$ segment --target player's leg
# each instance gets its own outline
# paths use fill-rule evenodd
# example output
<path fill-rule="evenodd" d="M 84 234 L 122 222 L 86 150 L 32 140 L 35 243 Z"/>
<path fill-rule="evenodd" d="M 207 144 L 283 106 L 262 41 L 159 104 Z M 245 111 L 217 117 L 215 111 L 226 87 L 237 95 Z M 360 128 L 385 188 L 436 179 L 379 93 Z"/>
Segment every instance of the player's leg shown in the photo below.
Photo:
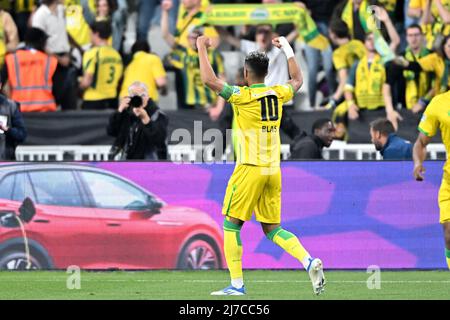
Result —
<path fill-rule="evenodd" d="M 262 221 L 261 225 L 264 233 L 268 239 L 272 241 L 283 249 L 292 256 L 301 262 L 306 270 L 309 270 L 312 260 L 313 260 L 307 250 L 303 246 L 297 237 L 292 233 L 282 228 L 280 224 L 263 223 Z"/>
<path fill-rule="evenodd" d="M 224 239 L 224 253 L 231 279 L 231 285 L 219 291 L 212 292 L 211 295 L 244 295 L 245 291 L 243 279 L 242 262 L 243 249 L 240 234 L 241 229 L 244 223 L 244 221 L 231 217 L 225 217 L 223 225 Z"/>
<path fill-rule="evenodd" d="M 231 217 L 225 217 L 223 226 L 224 234 L 224 252 L 229 271 L 230 272 L 231 284 L 234 288 L 241 289 L 244 285 L 243 280 L 242 261 L 243 249 L 240 234 L 241 229 L 244 223 L 244 221 Z"/>
<path fill-rule="evenodd" d="M 323 292 L 323 288 L 325 284 L 325 279 L 323 272 L 322 261 L 319 259 L 313 259 L 301 243 L 296 235 L 282 228 L 280 224 L 281 218 L 281 171 L 279 170 L 271 173 L 264 188 L 263 193 L 258 201 L 255 212 L 256 218 L 261 224 L 264 232 L 268 239 L 269 239 L 279 246 L 292 256 L 301 262 L 309 274 L 313 285 L 314 294 L 319 294 Z"/>
<path fill-rule="evenodd" d="M 224 253 L 230 274 L 231 282 L 231 286 L 211 293 L 213 295 L 241 295 L 245 294 L 245 290 L 243 278 L 242 263 L 243 248 L 240 235 L 241 229 L 244 222 L 251 219 L 252 212 L 258 197 L 258 190 L 259 186 L 258 181 L 254 179 L 255 176 L 251 174 L 251 168 L 242 165 L 236 168 L 228 184 L 223 206 L 222 212 L 225 216 L 223 227 L 224 235 Z"/>

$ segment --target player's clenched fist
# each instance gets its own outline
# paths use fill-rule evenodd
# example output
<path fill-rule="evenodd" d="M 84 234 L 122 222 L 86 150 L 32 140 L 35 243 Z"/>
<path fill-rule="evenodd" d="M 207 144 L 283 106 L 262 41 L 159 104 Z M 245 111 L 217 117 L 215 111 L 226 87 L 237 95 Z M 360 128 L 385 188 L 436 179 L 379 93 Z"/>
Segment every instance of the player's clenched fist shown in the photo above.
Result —
<path fill-rule="evenodd" d="M 198 36 L 196 44 L 197 44 L 197 48 L 203 48 L 203 47 L 207 48 L 211 47 L 211 39 L 205 36 Z"/>
<path fill-rule="evenodd" d="M 417 164 L 414 168 L 414 172 L 413 172 L 415 180 L 418 181 L 423 181 L 424 179 L 425 168 L 424 168 L 422 164 L 418 165 Z"/>

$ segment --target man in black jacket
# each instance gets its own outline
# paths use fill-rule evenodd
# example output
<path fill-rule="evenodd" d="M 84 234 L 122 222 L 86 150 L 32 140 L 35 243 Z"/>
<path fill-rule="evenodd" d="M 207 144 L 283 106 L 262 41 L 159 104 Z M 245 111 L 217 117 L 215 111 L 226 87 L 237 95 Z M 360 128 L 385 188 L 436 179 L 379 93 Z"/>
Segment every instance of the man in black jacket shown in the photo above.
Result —
<path fill-rule="evenodd" d="M 4 96 L 0 94 L 0 160 L 15 160 L 15 150 L 18 144 L 24 142 L 27 134 L 22 116 L 22 115 L 16 102 L 8 99 Z"/>
<path fill-rule="evenodd" d="M 140 82 L 135 82 L 129 88 L 129 95 L 121 100 L 118 110 L 111 115 L 107 129 L 108 134 L 116 138 L 113 146 L 111 150 L 111 157 L 114 158 L 119 152 L 122 160 L 150 160 L 167 159 L 167 142 L 168 118 L 149 97 L 147 86 Z"/>
<path fill-rule="evenodd" d="M 291 144 L 290 148 L 291 154 L 290 159 L 294 160 L 303 159 L 323 159 L 322 153 L 323 147 L 329 147 L 332 143 L 335 131 L 335 128 L 331 120 L 326 118 L 322 118 L 314 122 L 312 130 L 312 135 L 306 135 L 305 133 L 297 136 L 297 137 Z"/>

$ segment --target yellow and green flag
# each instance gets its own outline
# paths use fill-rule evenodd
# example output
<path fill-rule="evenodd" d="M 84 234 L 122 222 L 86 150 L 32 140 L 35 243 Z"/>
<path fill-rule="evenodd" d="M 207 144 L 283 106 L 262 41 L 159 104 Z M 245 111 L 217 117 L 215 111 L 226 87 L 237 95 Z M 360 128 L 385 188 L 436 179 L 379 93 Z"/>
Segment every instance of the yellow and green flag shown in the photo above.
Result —
<path fill-rule="evenodd" d="M 204 17 L 204 23 L 209 25 L 218 26 L 241 25 L 248 25 L 269 24 L 274 25 L 287 23 L 291 23 L 295 24 L 299 32 L 301 39 L 305 41 L 308 45 L 317 49 L 324 50 L 330 46 L 328 39 L 319 32 L 314 21 L 305 9 L 296 4 L 290 3 L 282 4 L 221 4 L 209 6 Z"/>

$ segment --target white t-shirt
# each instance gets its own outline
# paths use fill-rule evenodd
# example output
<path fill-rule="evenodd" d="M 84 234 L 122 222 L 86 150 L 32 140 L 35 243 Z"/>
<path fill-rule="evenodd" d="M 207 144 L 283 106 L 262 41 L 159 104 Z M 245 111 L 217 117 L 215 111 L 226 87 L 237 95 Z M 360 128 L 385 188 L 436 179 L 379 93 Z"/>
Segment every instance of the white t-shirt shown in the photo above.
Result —
<path fill-rule="evenodd" d="M 288 63 L 286 57 L 283 52 L 279 49 L 273 46 L 269 52 L 265 52 L 269 59 L 269 63 L 268 74 L 265 79 L 265 84 L 268 86 L 278 85 L 282 85 L 289 81 Z M 258 47 L 256 42 L 245 40 L 241 40 L 240 44 L 240 48 L 241 52 L 247 54 L 254 51 L 262 51 Z"/>
<path fill-rule="evenodd" d="M 66 53 L 70 51 L 70 47 L 68 35 L 66 29 L 65 14 L 65 10 L 63 4 L 57 6 L 57 9 L 55 14 L 52 13 L 48 6 L 42 4 L 37 10 L 33 16 L 32 21 L 32 27 L 41 29 L 47 33 L 49 37 L 47 41 L 47 50 L 52 53 Z"/>

